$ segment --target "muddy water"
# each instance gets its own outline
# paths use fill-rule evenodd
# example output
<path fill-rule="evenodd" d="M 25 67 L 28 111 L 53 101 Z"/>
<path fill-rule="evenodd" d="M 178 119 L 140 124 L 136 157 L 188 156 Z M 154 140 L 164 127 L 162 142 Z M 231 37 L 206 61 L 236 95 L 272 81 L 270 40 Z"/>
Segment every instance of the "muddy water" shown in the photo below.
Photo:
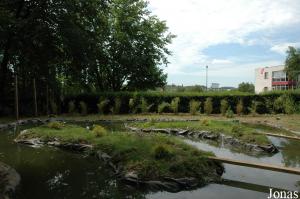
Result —
<path fill-rule="evenodd" d="M 241 198 L 245 199 L 260 198 L 267 198 L 270 187 L 279 189 L 292 190 L 300 190 L 300 176 L 257 169 L 229 165 L 225 164 L 226 172 L 223 176 L 225 180 L 223 184 L 211 184 L 193 191 L 185 191 L 177 193 L 160 192 L 150 193 L 129 188 L 123 184 L 116 181 L 110 170 L 100 163 L 89 157 L 52 148 L 47 147 L 39 148 L 33 148 L 26 146 L 18 145 L 13 142 L 13 140 L 21 129 L 16 128 L 0 132 L 0 161 L 10 165 L 16 169 L 20 174 L 22 179 L 21 185 L 18 190 L 17 199 L 65 199 L 96 198 L 158 198 L 177 199 L 188 198 L 194 199 L 198 198 L 213 199 L 218 199 L 222 198 L 229 199 Z M 250 155 L 219 145 L 199 140 L 185 140 L 186 142 L 204 150 L 212 151 L 218 156 L 242 160 L 280 165 L 289 167 L 300 168 L 300 142 L 270 137 L 273 143 L 280 148 L 280 152 L 272 156 L 258 156 Z M 123 128 L 123 124 L 104 123 L 104 125 L 113 131 L 118 130 Z"/>

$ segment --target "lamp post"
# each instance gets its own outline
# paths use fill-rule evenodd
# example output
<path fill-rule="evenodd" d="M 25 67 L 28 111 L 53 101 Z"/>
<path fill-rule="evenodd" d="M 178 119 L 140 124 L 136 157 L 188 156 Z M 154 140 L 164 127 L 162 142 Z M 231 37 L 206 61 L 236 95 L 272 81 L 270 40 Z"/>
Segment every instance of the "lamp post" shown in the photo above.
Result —
<path fill-rule="evenodd" d="M 206 66 L 206 91 L 208 91 L 208 66 Z"/>

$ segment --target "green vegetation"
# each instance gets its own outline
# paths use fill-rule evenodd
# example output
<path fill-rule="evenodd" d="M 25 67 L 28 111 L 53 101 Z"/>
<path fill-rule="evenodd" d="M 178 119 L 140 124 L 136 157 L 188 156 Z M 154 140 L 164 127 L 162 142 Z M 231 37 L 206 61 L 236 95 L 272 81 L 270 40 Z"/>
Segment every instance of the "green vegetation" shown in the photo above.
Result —
<path fill-rule="evenodd" d="M 236 109 L 236 113 L 239 115 L 243 114 L 244 107 L 242 99 L 240 99 L 237 104 Z"/>
<path fill-rule="evenodd" d="M 83 115 L 87 115 L 87 111 L 88 112 L 86 103 L 82 101 L 81 100 L 79 104 L 80 106 L 80 113 Z"/>
<path fill-rule="evenodd" d="M 220 113 L 224 116 L 225 115 L 228 108 L 228 101 L 226 99 L 222 99 L 220 103 Z"/>
<path fill-rule="evenodd" d="M 110 101 L 108 99 L 104 99 L 100 98 L 99 103 L 97 105 L 99 113 L 102 114 L 107 113 L 108 109 L 109 109 L 109 105 Z"/>
<path fill-rule="evenodd" d="M 192 100 L 189 102 L 189 110 L 190 114 L 195 115 L 197 114 L 195 113 L 200 113 L 200 109 L 201 103 L 200 101 Z"/>
<path fill-rule="evenodd" d="M 122 165 L 126 172 L 136 172 L 140 178 L 146 180 L 157 180 L 167 176 L 176 178 L 187 177 L 196 177 L 199 181 L 204 183 L 206 178 L 212 177 L 214 179 L 218 178 L 215 172 L 218 163 L 215 162 L 206 158 L 208 156 L 212 156 L 213 154 L 199 150 L 185 143 L 181 140 L 175 137 L 158 134 L 154 135 L 143 135 L 143 136 L 133 133 L 123 132 L 103 133 L 103 127 L 97 126 L 91 131 L 82 127 L 66 124 L 64 128 L 58 129 L 49 128 L 47 125 L 36 127 L 29 129 L 24 133 L 19 135 L 18 139 L 23 139 L 38 138 L 45 142 L 54 140 L 55 139 L 63 143 L 77 143 L 92 144 L 95 151 L 96 150 L 100 150 L 110 155 L 114 163 L 119 163 Z"/>
<path fill-rule="evenodd" d="M 173 99 L 170 105 L 171 109 L 172 109 L 173 113 L 177 114 L 178 112 L 179 107 L 180 99 L 181 98 L 177 97 Z"/>
<path fill-rule="evenodd" d="M 260 134 L 256 134 L 257 130 L 247 125 L 241 124 L 231 121 L 224 121 L 210 120 L 204 119 L 199 122 L 195 122 L 193 121 L 189 122 L 183 121 L 185 122 L 161 122 L 149 123 L 151 122 L 143 123 L 135 123 L 134 126 L 144 128 L 175 128 L 195 130 L 206 130 L 210 131 L 214 133 L 222 133 L 236 138 L 242 141 L 247 143 L 251 143 L 263 145 L 270 144 L 270 143 L 266 136 Z"/>
<path fill-rule="evenodd" d="M 228 118 L 233 118 L 234 116 L 234 114 L 231 108 L 229 106 L 225 114 L 225 116 Z"/>
<path fill-rule="evenodd" d="M 204 104 L 204 112 L 209 115 L 210 114 L 212 113 L 213 109 L 212 98 L 208 97 L 210 98 L 207 98 Z"/>
<path fill-rule="evenodd" d="M 93 132 L 96 137 L 102 137 L 106 135 L 107 135 L 107 130 L 103 127 L 99 125 L 95 125 L 93 128 L 92 132 Z"/>
<path fill-rule="evenodd" d="M 253 93 L 255 92 L 255 88 L 253 84 L 251 83 L 249 83 L 243 82 L 239 84 L 238 87 L 238 91 L 243 92 Z"/>
<path fill-rule="evenodd" d="M 162 102 L 162 103 L 158 105 L 157 113 L 158 111 L 159 115 L 160 113 L 169 112 L 170 110 L 170 104 L 166 102 Z"/>
<path fill-rule="evenodd" d="M 298 80 L 300 73 L 300 49 L 297 49 L 294 47 L 289 46 L 289 48 L 287 52 L 287 57 L 285 63 L 286 68 L 285 69 L 287 73 L 289 79 L 292 80 Z M 298 82 L 297 86 L 299 89 L 299 81 Z"/>
<path fill-rule="evenodd" d="M 76 113 L 76 108 L 75 103 L 72 99 L 72 101 L 69 101 L 68 104 L 68 112 L 69 114 L 73 114 Z"/>

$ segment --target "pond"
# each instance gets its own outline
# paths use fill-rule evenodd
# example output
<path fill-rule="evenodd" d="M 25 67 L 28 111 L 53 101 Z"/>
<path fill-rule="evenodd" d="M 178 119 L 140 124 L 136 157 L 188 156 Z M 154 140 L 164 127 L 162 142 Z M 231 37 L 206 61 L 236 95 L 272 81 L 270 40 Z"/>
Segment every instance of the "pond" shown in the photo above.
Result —
<path fill-rule="evenodd" d="M 112 172 L 104 165 L 90 157 L 49 147 L 35 148 L 16 144 L 12 141 L 20 131 L 30 126 L 21 126 L 23 127 L 2 131 L 0 131 L 0 161 L 5 163 L 15 168 L 21 176 L 21 184 L 18 189 L 16 199 L 53 199 L 62 198 L 66 199 L 97 198 L 168 198 L 173 199 L 180 198 L 201 198 L 212 199 L 221 198 L 230 199 L 243 197 L 243 199 L 261 198 L 265 199 L 268 195 L 270 187 L 285 190 L 300 190 L 300 176 L 289 174 L 257 169 L 237 166 L 225 164 L 226 173 L 223 176 L 224 182 L 220 184 L 211 184 L 193 191 L 183 191 L 178 193 L 160 192 L 152 192 L 144 190 L 138 190 L 127 186 L 117 181 Z M 217 156 L 231 158 L 237 160 L 243 160 L 255 162 L 259 162 L 296 168 L 300 168 L 300 142 L 278 138 L 268 137 L 280 150 L 280 152 L 271 156 L 248 155 L 239 151 L 216 144 L 200 140 L 192 140 L 184 138 L 186 142 L 195 146 L 201 149 L 214 152 Z M 112 131 L 125 128 L 123 123 L 101 123 Z M 85 126 L 93 125 L 90 123 L 79 123 Z"/>

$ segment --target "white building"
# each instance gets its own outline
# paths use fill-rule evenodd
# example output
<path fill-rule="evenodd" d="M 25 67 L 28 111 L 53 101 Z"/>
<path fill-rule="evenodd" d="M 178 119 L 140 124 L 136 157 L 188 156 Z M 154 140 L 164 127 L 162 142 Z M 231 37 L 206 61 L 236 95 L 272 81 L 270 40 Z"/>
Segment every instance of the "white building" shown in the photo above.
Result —
<path fill-rule="evenodd" d="M 295 86 L 297 82 L 288 80 L 288 78 L 285 71 L 284 70 L 285 66 L 283 65 L 279 65 L 281 66 L 276 66 L 259 68 L 255 69 L 255 91 L 256 93 L 260 93 L 265 91 L 276 90 L 286 90 L 291 88 Z"/>

